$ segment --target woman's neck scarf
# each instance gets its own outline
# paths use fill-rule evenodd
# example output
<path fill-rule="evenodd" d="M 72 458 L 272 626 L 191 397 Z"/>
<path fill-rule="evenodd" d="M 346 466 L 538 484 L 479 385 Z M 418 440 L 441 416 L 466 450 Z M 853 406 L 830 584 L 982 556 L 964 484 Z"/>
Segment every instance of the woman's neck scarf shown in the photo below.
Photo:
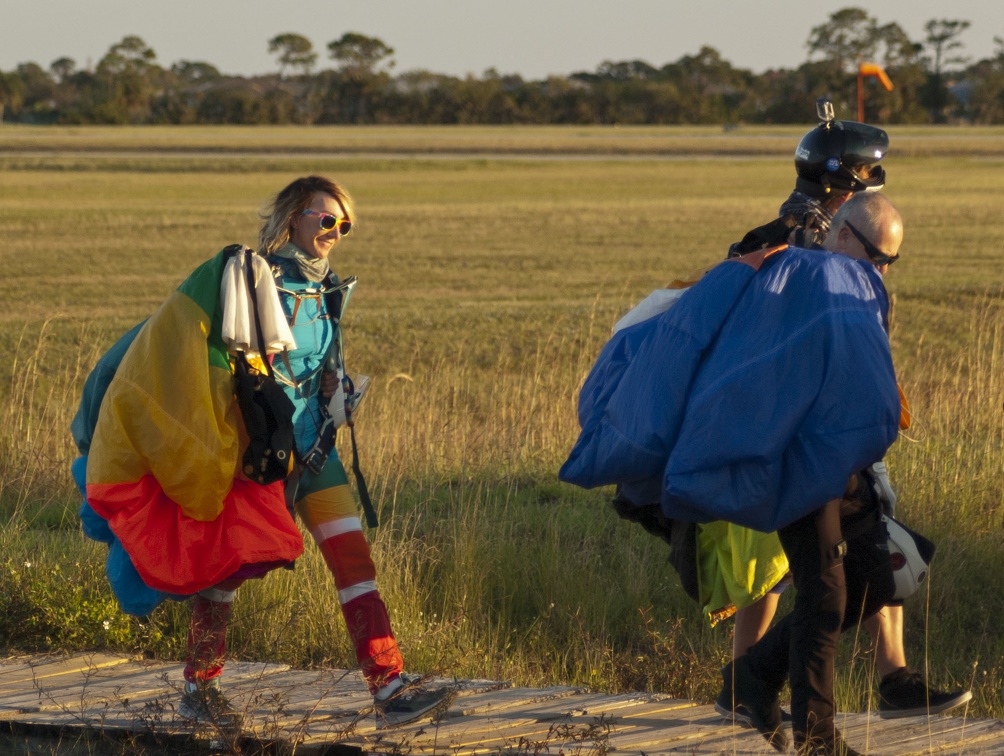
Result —
<path fill-rule="evenodd" d="M 327 259 L 314 257 L 308 254 L 290 242 L 273 253 L 276 257 L 294 260 L 300 273 L 306 280 L 317 283 L 323 281 L 330 271 Z"/>

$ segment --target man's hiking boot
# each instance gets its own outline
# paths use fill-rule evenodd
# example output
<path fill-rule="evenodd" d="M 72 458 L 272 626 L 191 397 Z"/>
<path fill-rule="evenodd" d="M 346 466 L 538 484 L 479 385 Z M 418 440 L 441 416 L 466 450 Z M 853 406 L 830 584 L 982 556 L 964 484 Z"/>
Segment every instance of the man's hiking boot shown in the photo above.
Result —
<path fill-rule="evenodd" d="M 963 690 L 947 691 L 940 691 L 928 687 L 923 677 L 918 673 L 906 668 L 902 668 L 884 677 L 879 686 L 879 717 L 886 719 L 938 714 L 966 703 L 972 699 L 972 692 Z"/>
<path fill-rule="evenodd" d="M 384 699 L 374 695 L 374 703 L 378 728 L 386 728 L 404 725 L 422 718 L 431 718 L 446 710 L 452 702 L 456 691 L 452 688 L 427 689 L 419 686 L 415 677 L 402 675 L 405 684 Z"/>
<path fill-rule="evenodd" d="M 216 681 L 197 685 L 187 684 L 178 711 L 178 715 L 195 722 L 212 724 L 222 729 L 234 730 L 240 728 L 243 722 L 243 715 L 234 708 L 222 691 Z"/>
<path fill-rule="evenodd" d="M 754 676 L 744 657 L 740 657 L 722 668 L 723 687 L 715 703 L 716 711 L 737 724 L 752 727 L 762 734 L 771 746 L 781 752 L 787 751 L 787 737 L 782 728 L 783 723 L 779 699 L 779 692 L 772 689 Z"/>

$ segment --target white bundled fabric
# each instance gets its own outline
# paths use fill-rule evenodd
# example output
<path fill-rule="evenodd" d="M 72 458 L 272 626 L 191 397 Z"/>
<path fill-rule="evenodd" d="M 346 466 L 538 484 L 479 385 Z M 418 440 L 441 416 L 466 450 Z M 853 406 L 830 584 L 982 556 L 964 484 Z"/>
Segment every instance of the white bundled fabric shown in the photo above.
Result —
<path fill-rule="evenodd" d="M 258 313 L 266 354 L 277 353 L 287 349 L 292 350 L 296 345 L 280 303 L 272 274 L 267 262 L 260 255 L 239 253 L 232 256 L 226 263 L 221 284 L 221 297 L 223 313 L 222 336 L 230 351 L 243 351 L 250 356 L 262 356 L 262 351 L 257 341 L 252 300 L 248 289 L 247 260 L 251 260 L 253 266 Z"/>
<path fill-rule="evenodd" d="M 686 292 L 688 288 L 665 288 L 654 291 L 622 317 L 613 327 L 614 333 L 632 325 L 642 322 L 658 315 L 667 310 L 673 304 Z"/>
<path fill-rule="evenodd" d="M 871 468 L 874 476 L 874 488 L 882 503 L 882 510 L 884 514 L 894 517 L 895 513 L 897 498 L 889 480 L 888 471 L 884 461 L 880 461 L 873 464 Z"/>

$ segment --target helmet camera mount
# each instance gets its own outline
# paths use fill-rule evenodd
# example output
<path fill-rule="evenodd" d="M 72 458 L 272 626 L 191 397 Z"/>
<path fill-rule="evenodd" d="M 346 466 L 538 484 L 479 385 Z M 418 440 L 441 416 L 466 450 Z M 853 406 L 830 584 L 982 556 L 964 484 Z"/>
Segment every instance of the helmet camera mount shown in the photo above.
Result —
<path fill-rule="evenodd" d="M 828 130 L 835 119 L 835 114 L 832 102 L 829 98 L 825 97 L 816 99 L 816 108 L 817 116 L 820 121 L 820 126 Z"/>

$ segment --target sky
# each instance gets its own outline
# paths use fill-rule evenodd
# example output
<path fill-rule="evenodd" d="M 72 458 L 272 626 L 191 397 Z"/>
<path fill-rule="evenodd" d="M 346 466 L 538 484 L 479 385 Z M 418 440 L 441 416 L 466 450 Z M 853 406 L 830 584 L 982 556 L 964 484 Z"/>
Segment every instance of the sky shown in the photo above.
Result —
<path fill-rule="evenodd" d="M 714 47 L 731 65 L 759 73 L 772 68 L 794 68 L 809 58 L 806 44 L 812 28 L 826 22 L 832 13 L 846 7 L 862 7 L 881 24 L 897 22 L 914 42 L 924 41 L 924 24 L 931 19 L 969 20 L 972 24 L 960 38 L 973 61 L 994 55 L 994 37 L 1004 37 L 1004 12 L 999 0 L 874 0 L 868 2 L 817 0 L 498 0 L 293 0 L 166 0 L 159 2 L 131 0 L 4 0 L 0 21 L 0 70 L 8 71 L 27 61 L 46 67 L 63 55 L 75 60 L 79 69 L 94 66 L 110 47 L 129 34 L 141 37 L 157 54 L 157 62 L 166 67 L 181 60 L 207 61 L 226 74 L 249 75 L 277 72 L 275 56 L 267 52 L 269 38 L 291 31 L 309 38 L 319 54 L 318 68 L 328 67 L 327 44 L 350 31 L 378 38 L 395 50 L 393 74 L 419 69 L 457 76 L 481 76 L 488 68 L 532 80 L 596 69 L 604 61 L 642 60 L 657 67 L 698 52 L 703 45 Z"/>

